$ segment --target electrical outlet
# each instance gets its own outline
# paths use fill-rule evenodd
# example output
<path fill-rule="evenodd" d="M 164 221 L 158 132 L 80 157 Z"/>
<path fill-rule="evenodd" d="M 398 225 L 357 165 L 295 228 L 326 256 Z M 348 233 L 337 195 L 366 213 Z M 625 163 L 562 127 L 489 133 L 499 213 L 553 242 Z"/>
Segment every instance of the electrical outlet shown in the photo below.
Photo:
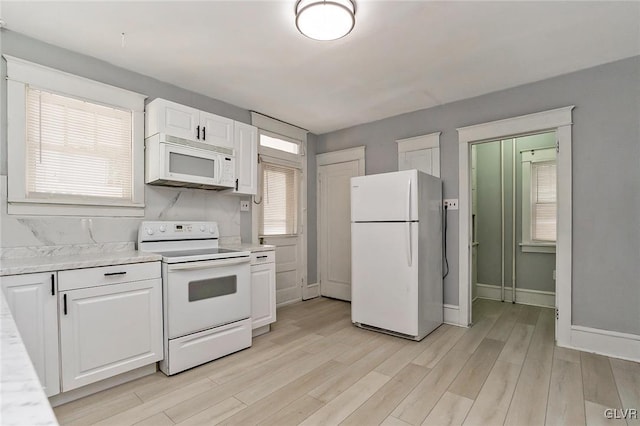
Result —
<path fill-rule="evenodd" d="M 443 202 L 443 206 L 446 206 L 448 210 L 458 210 L 458 199 L 445 199 Z"/>
<path fill-rule="evenodd" d="M 245 212 L 250 210 L 250 202 L 245 200 L 241 200 L 240 203 L 240 211 L 245 211 Z"/>

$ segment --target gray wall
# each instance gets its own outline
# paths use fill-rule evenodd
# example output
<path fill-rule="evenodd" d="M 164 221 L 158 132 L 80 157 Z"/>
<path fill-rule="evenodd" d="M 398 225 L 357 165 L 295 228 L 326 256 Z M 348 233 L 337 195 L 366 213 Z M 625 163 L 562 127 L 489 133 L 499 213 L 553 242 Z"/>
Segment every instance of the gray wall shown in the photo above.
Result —
<path fill-rule="evenodd" d="M 477 200 L 476 231 L 478 246 L 478 284 L 500 285 L 502 276 L 500 271 L 501 245 L 501 211 L 500 168 L 500 141 L 476 144 L 477 156 Z M 516 251 L 516 288 L 555 292 L 553 273 L 555 266 L 555 255 L 547 253 L 536 253 L 522 252 L 519 246 Z M 512 282 L 512 153 L 513 142 L 510 138 L 504 142 L 504 172 L 503 189 L 505 196 L 505 231 L 504 235 L 505 253 L 504 273 L 506 286 L 511 288 Z M 516 138 L 516 243 L 522 242 L 522 173 L 521 150 L 547 147 L 555 145 L 555 133 Z"/>
<path fill-rule="evenodd" d="M 317 152 L 321 153 L 362 145 L 366 146 L 366 174 L 394 171 L 397 167 L 396 139 L 441 131 L 441 167 L 445 198 L 458 198 L 458 140 L 456 128 L 576 104 L 573 114 L 573 241 L 572 246 L 573 268 L 572 286 L 573 324 L 640 335 L 640 260 L 640 84 L 640 56 L 623 60 L 538 82 L 428 109 L 414 112 L 318 136 Z M 452 271 L 445 281 L 445 303 L 458 305 L 458 212 L 449 212 L 448 256 Z"/>
<path fill-rule="evenodd" d="M 2 53 L 14 56 L 40 64 L 147 95 L 147 102 L 158 97 L 164 98 L 250 124 L 250 111 L 194 93 L 149 77 L 120 68 L 103 61 L 54 46 L 8 30 L 1 30 L 2 44 Z M 114 241 L 133 241 L 137 239 L 136 232 L 140 219 L 112 218 L 94 218 L 91 223 L 94 228 L 91 233 L 81 218 L 6 216 L 6 199 L 2 199 L 2 228 L 1 245 L 5 247 L 25 245 L 91 243 L 95 238 L 97 242 Z M 213 191 L 146 186 L 145 191 L 146 204 L 145 219 L 154 220 L 162 219 L 187 220 L 218 220 L 222 236 L 241 236 L 251 241 L 251 214 L 239 213 L 239 197 L 219 194 Z M 0 134 L 2 140 L 0 144 L 0 175 L 6 176 L 7 172 L 6 92 L 6 62 L 2 60 L 0 115 Z M 114 232 L 105 232 L 110 228 Z"/>

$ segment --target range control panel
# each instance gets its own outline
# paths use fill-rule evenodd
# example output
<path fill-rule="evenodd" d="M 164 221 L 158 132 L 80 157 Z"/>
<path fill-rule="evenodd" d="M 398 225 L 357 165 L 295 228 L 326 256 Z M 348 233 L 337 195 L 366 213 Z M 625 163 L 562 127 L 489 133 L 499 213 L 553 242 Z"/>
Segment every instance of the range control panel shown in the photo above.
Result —
<path fill-rule="evenodd" d="M 190 222 L 158 221 L 143 221 L 140 226 L 138 236 L 138 241 L 154 241 L 177 240 L 202 239 L 211 239 L 220 237 L 217 222 L 204 222 L 206 221 Z"/>

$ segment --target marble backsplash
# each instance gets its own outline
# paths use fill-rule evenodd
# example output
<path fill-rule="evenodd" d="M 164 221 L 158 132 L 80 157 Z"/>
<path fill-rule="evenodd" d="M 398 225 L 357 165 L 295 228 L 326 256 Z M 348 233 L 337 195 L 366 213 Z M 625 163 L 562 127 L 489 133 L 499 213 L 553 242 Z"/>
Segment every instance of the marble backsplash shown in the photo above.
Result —
<path fill-rule="evenodd" d="M 135 217 L 28 216 L 7 215 L 7 176 L 0 176 L 1 197 L 0 202 L 2 209 L 0 213 L 0 246 L 4 249 L 18 247 L 26 247 L 33 251 L 33 246 L 99 245 L 103 243 L 119 243 L 136 242 L 139 224 L 143 220 L 217 221 L 220 230 L 221 242 L 229 240 L 236 241 L 240 234 L 240 205 L 238 196 L 220 194 L 216 192 L 197 189 L 164 187 L 145 185 L 145 218 Z"/>

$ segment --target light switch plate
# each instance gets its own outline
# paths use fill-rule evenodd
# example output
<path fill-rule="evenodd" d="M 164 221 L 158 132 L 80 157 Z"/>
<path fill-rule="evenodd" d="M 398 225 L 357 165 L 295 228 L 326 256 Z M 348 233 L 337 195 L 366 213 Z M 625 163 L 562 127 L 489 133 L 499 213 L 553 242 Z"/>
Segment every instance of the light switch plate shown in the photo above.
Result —
<path fill-rule="evenodd" d="M 240 202 L 240 211 L 249 211 L 250 209 L 250 201 L 242 200 Z"/>

